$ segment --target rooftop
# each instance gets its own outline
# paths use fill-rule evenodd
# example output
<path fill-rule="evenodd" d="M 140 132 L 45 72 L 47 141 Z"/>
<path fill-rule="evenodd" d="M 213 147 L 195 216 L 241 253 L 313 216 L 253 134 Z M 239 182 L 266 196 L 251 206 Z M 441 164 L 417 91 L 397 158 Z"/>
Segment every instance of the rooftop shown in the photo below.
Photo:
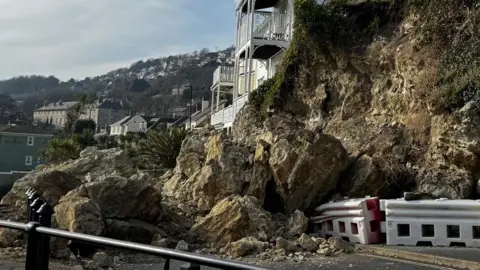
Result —
<path fill-rule="evenodd" d="M 79 102 L 76 101 L 72 101 L 68 102 L 58 102 L 50 103 L 36 110 L 37 111 L 42 111 L 61 110 L 67 110 Z"/>
<path fill-rule="evenodd" d="M 47 130 L 36 126 L 28 125 L 18 125 L 12 126 L 4 125 L 0 125 L 0 133 L 5 133 L 26 134 L 32 134 L 45 135 L 49 135 L 54 136 L 53 131 L 51 130 Z"/>
<path fill-rule="evenodd" d="M 128 106 L 126 102 L 107 100 L 100 102 L 96 102 L 90 105 L 91 106 L 95 108 L 101 108 L 118 110 L 121 109 L 128 109 Z M 37 111 L 41 111 L 62 110 L 66 110 L 78 103 L 78 101 L 74 101 L 64 102 L 59 101 L 59 102 L 50 103 L 36 110 Z"/>

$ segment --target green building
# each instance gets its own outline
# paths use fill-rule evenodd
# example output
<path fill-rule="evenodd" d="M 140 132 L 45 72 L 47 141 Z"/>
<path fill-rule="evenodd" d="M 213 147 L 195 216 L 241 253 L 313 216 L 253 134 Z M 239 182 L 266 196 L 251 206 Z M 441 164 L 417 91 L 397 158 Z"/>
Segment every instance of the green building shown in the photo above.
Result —
<path fill-rule="evenodd" d="M 3 191 L 10 189 L 14 181 L 35 168 L 38 164 L 42 164 L 41 152 L 47 148 L 48 142 L 54 135 L 51 131 L 32 126 L 20 126 L 0 126 L 0 198 L 6 193 Z"/>

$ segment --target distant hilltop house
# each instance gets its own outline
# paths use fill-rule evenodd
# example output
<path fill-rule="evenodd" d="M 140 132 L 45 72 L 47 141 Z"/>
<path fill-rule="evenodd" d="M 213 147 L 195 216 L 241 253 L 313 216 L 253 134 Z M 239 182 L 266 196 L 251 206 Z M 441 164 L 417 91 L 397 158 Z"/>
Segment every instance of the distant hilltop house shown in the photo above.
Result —
<path fill-rule="evenodd" d="M 182 85 L 178 87 L 172 89 L 172 95 L 181 95 L 185 92 L 184 91 L 188 89 L 188 84 L 183 84 L 185 85 Z"/>
<path fill-rule="evenodd" d="M 50 130 L 46 130 L 35 126 L 19 125 L 0 125 L 0 186 L 11 186 L 15 180 L 33 170 L 37 165 L 45 163 L 42 157 L 42 152 L 47 148 L 49 140 L 54 136 L 53 132 Z M 0 197 L 4 195 L 0 193 Z M 2 187 L 0 190 L 4 190 Z"/>
<path fill-rule="evenodd" d="M 80 119 L 85 120 L 92 119 L 96 124 L 98 133 L 104 131 L 112 124 L 129 115 L 130 111 L 129 105 L 125 101 L 102 100 L 98 99 L 95 103 L 87 105 L 83 113 L 80 117 Z M 53 125 L 58 129 L 64 128 L 67 120 L 67 113 L 72 110 L 77 103 L 77 101 L 67 102 L 60 101 L 47 104 L 40 108 L 34 111 L 34 121 L 38 123 L 48 123 Z"/>

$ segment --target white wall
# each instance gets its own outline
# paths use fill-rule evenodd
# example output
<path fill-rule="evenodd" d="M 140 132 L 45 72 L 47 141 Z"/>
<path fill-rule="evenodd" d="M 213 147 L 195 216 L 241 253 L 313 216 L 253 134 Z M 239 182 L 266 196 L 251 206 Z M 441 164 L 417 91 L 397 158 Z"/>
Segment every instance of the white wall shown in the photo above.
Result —
<path fill-rule="evenodd" d="M 128 123 L 121 126 L 111 126 L 110 136 L 111 135 L 124 135 L 128 132 L 145 132 L 147 129 L 147 123 L 145 119 L 144 119 L 140 116 L 135 116 L 135 117 L 128 122 Z"/>

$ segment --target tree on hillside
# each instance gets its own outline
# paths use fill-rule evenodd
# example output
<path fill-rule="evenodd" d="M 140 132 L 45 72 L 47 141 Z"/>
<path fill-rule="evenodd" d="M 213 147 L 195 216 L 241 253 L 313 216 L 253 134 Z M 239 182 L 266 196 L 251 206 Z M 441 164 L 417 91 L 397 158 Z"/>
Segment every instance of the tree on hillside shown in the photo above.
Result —
<path fill-rule="evenodd" d="M 85 130 L 89 130 L 93 132 L 95 132 L 96 128 L 96 124 L 94 120 L 90 119 L 85 119 L 83 120 L 79 120 L 77 121 L 73 131 L 75 134 L 79 134 L 83 132 Z"/>
<path fill-rule="evenodd" d="M 10 111 L 18 109 L 17 108 L 17 106 L 15 100 L 8 95 L 2 94 L 0 94 L 0 119 L 3 118 L 4 115 L 6 111 Z"/>
<path fill-rule="evenodd" d="M 80 120 L 80 116 L 85 113 L 85 109 L 87 105 L 92 103 L 93 101 L 94 96 L 91 94 L 87 93 L 83 93 L 79 95 L 78 102 L 72 109 L 72 110 L 67 113 L 67 121 L 65 127 L 65 133 L 66 133 L 68 137 L 73 138 L 73 137 L 75 133 L 75 127 L 77 126 L 77 122 Z"/>

